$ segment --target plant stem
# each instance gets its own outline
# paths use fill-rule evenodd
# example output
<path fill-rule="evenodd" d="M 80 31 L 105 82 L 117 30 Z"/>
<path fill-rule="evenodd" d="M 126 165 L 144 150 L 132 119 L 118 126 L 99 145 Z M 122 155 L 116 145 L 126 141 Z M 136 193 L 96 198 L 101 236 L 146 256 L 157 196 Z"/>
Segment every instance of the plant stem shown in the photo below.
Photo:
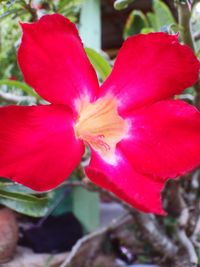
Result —
<path fill-rule="evenodd" d="M 178 19 L 179 24 L 181 27 L 181 29 L 180 34 L 183 41 L 183 42 L 189 46 L 194 50 L 194 47 L 192 38 L 190 28 L 190 21 L 191 13 L 187 4 L 188 3 L 179 3 L 181 2 L 177 3 Z"/>
<path fill-rule="evenodd" d="M 30 22 L 33 22 L 38 20 L 38 18 L 37 11 L 31 6 L 31 2 L 30 0 L 27 4 L 25 0 L 23 0 L 23 6 L 25 9 L 26 10 L 30 13 L 31 17 Z"/>
<path fill-rule="evenodd" d="M 190 27 L 190 23 L 191 13 L 189 7 L 186 3 L 177 2 L 178 18 L 179 25 L 181 26 L 181 33 L 180 31 L 181 37 L 182 39 L 185 44 L 189 46 L 195 51 L 192 37 Z M 195 88 L 196 95 L 194 103 L 196 107 L 200 110 L 200 80 L 198 80 L 198 81 L 194 86 L 194 90 Z"/>
<path fill-rule="evenodd" d="M 63 185 L 71 187 L 82 187 L 90 191 L 96 191 L 100 193 L 104 194 L 108 196 L 114 201 L 122 205 L 126 210 L 130 212 L 130 213 L 136 221 L 141 230 L 145 235 L 146 240 L 151 244 L 154 250 L 155 251 L 160 253 L 167 259 L 172 259 L 176 256 L 178 248 L 177 247 L 167 236 L 161 229 L 161 228 L 156 219 L 155 216 L 148 214 L 141 213 L 136 210 L 131 206 L 120 199 L 113 194 L 106 190 L 96 186 L 89 182 L 87 178 L 85 178 L 85 181 L 66 182 Z"/>

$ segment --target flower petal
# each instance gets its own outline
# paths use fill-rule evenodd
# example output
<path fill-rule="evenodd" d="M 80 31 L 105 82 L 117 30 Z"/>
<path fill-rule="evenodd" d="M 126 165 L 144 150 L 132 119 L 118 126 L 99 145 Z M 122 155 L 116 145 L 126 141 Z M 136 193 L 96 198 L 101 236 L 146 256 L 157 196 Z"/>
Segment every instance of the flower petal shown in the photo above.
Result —
<path fill-rule="evenodd" d="M 118 144 L 120 148 L 132 163 L 137 170 L 145 174 L 149 174 L 166 178 L 172 178 L 191 170 L 200 164 L 200 114 L 196 108 L 180 100 L 169 100 L 167 101 L 161 101 L 142 109 L 132 112 L 129 117 L 131 128 L 130 126 L 129 136 Z"/>
<path fill-rule="evenodd" d="M 197 81 L 200 65 L 194 54 L 190 48 L 179 43 L 177 35 L 169 35 L 165 33 L 152 33 L 145 35 L 141 34 L 128 38 L 120 50 L 115 63 L 111 74 L 102 86 L 101 91 L 101 97 L 109 90 L 120 99 L 120 106 L 119 111 L 138 108 L 151 103 L 171 97 L 182 92 L 186 88 L 192 85 Z"/>
<path fill-rule="evenodd" d="M 34 106 L 30 107 L 16 106 L 4 107 L 0 108 L 0 176 L 3 177 L 10 178 L 14 181 L 38 191 L 42 191 L 51 189 L 55 187 L 66 179 L 78 164 L 83 153 L 84 149 L 82 142 L 78 141 L 74 136 L 72 116 L 67 107 L 60 105 L 49 105 L 45 106 Z"/>
<path fill-rule="evenodd" d="M 110 191 L 120 198 L 127 202 L 134 207 L 144 212 L 150 212 L 162 215 L 166 214 L 165 213 L 162 208 L 161 198 L 160 194 L 164 186 L 164 181 L 157 181 L 149 177 L 136 172 L 120 151 L 117 152 L 118 159 L 116 165 L 109 164 L 102 160 L 98 154 L 93 151 L 91 161 L 89 166 L 85 170 L 88 177 L 96 184 Z"/>
<path fill-rule="evenodd" d="M 34 88 L 37 92 L 40 95 L 49 102 L 59 104 L 65 104 L 73 107 L 74 103 L 74 100 L 84 93 L 92 100 L 98 89 L 98 83 L 96 75 L 85 53 L 75 25 L 66 18 L 58 14 L 51 15 L 45 15 L 37 22 L 30 24 L 25 23 L 21 24 L 23 31 L 23 36 L 21 45 L 18 52 L 18 61 L 26 82 Z"/>

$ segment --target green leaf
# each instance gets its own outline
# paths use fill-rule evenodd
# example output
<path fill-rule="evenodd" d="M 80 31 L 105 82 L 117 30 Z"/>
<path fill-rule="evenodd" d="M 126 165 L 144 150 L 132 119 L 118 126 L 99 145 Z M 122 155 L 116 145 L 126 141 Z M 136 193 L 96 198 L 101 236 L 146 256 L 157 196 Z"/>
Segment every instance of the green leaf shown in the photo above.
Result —
<path fill-rule="evenodd" d="M 157 20 L 156 15 L 152 12 L 148 12 L 146 15 L 148 21 L 150 26 L 155 30 L 153 31 L 158 31 L 159 30 L 157 24 Z"/>
<path fill-rule="evenodd" d="M 40 194 L 41 196 L 41 193 L 37 193 L 37 192 L 31 189 L 20 184 L 15 183 L 8 179 L 4 178 L 0 178 L 0 191 L 2 188 L 2 190 L 10 192 L 14 192 L 28 194 Z"/>
<path fill-rule="evenodd" d="M 89 192 L 89 191 L 85 189 L 80 187 L 77 187 L 73 189 L 72 197 L 73 201 L 72 200 L 73 206 L 73 212 L 75 215 L 83 225 L 86 232 L 90 232 L 94 230 L 98 227 L 99 221 L 99 210 L 97 206 L 97 203 L 99 203 L 99 195 L 95 192 Z"/>
<path fill-rule="evenodd" d="M 16 1 L 17 0 L 7 0 L 6 2 L 6 6 L 9 7 L 13 5 Z"/>
<path fill-rule="evenodd" d="M 35 192 L 35 191 L 28 188 L 19 184 L 14 183 L 7 179 L 1 178 L 0 179 L 0 204 L 1 204 L 10 208 L 18 212 L 35 217 L 40 217 L 45 215 L 48 210 L 48 209 L 51 204 L 49 196 L 39 193 Z"/>
<path fill-rule="evenodd" d="M 199 51 L 198 50 L 196 54 L 198 58 L 199 60 L 200 58 L 200 50 Z"/>
<path fill-rule="evenodd" d="M 54 216 L 59 216 L 67 212 L 71 212 L 72 210 L 72 192 L 68 191 L 66 195 L 66 188 L 67 187 L 59 187 L 61 188 L 57 188 L 52 191 L 51 192 L 50 205 L 54 206 L 56 202 L 60 199 L 60 201 L 59 203 L 53 211 L 52 214 Z M 69 186 L 67 189 L 70 189 Z"/>
<path fill-rule="evenodd" d="M 153 30 L 155 29 L 148 27 L 144 28 L 141 30 L 142 35 L 143 34 L 147 34 L 155 31 Z"/>
<path fill-rule="evenodd" d="M 0 14 L 0 21 L 9 16 L 13 14 L 14 15 L 18 14 L 19 12 L 23 13 L 21 12 L 24 11 L 18 8 L 14 8 L 16 9 L 11 9 L 9 10 L 8 8 L 8 10 L 4 12 L 0 10 L 1 11 Z"/>
<path fill-rule="evenodd" d="M 141 11 L 137 10 L 133 10 L 129 16 L 125 26 L 123 35 L 124 39 L 125 39 L 130 36 L 137 34 L 141 32 L 143 28 L 145 28 L 149 27 L 148 21 L 147 20 L 145 16 Z"/>
<path fill-rule="evenodd" d="M 157 21 L 157 30 L 159 31 L 164 26 L 170 26 L 171 24 L 175 24 L 176 22 L 172 14 L 172 13 L 169 8 L 165 3 L 160 0 L 153 0 L 153 9 L 155 13 Z"/>
<path fill-rule="evenodd" d="M 33 96 L 37 99 L 40 99 L 39 95 L 36 94 L 31 87 L 30 87 L 26 84 L 22 82 L 13 80 L 8 80 L 4 79 L 6 80 L 0 80 L 0 85 L 7 85 L 9 87 L 14 87 L 18 89 L 20 89 L 29 95 Z"/>
<path fill-rule="evenodd" d="M 85 48 L 86 53 L 89 58 L 91 63 L 102 79 L 103 81 L 107 78 L 111 71 L 112 70 L 110 65 L 105 58 L 93 49 L 91 48 Z"/>
<path fill-rule="evenodd" d="M 28 195 L 23 193 L 13 192 L 6 191 L 2 189 L 0 189 L 0 204 L 1 204 L 10 208 L 20 213 L 31 216 L 36 217 L 41 217 L 43 216 L 47 213 L 48 209 L 49 199 L 46 197 L 39 197 L 32 195 Z"/>
<path fill-rule="evenodd" d="M 116 0 L 114 3 L 114 8 L 117 10 L 122 10 L 128 7 L 128 5 L 132 3 L 134 0 Z"/>

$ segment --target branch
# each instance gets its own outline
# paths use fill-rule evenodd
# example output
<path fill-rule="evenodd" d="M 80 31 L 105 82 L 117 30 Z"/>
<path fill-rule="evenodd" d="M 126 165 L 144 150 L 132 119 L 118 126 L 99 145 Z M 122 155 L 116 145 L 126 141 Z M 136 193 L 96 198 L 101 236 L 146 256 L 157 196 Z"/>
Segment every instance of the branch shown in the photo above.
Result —
<path fill-rule="evenodd" d="M 161 231 L 160 227 L 155 218 L 153 215 L 141 213 L 139 212 L 131 206 L 126 203 L 125 202 L 106 190 L 93 185 L 86 177 L 83 181 L 69 182 L 64 183 L 63 185 L 68 186 L 74 187 L 79 186 L 91 191 L 97 191 L 104 194 L 108 196 L 114 201 L 122 205 L 135 219 L 138 223 L 138 225 L 144 233 L 145 237 L 155 250 L 163 255 L 167 258 L 173 258 L 176 254 L 178 250 L 177 246 L 173 244 L 173 243 L 165 234 L 165 233 Z"/>
<path fill-rule="evenodd" d="M 23 0 L 23 4 L 25 9 L 30 13 L 31 17 L 31 22 L 37 21 L 38 19 L 38 17 L 36 9 L 31 6 L 31 1 L 28 2 L 30 3 L 26 3 L 26 2 L 27 1 Z"/>
<path fill-rule="evenodd" d="M 165 258 L 171 259 L 175 257 L 177 255 L 178 247 L 174 244 L 172 242 L 165 234 L 165 233 L 161 231 L 160 226 L 156 220 L 155 216 L 150 214 L 137 213 L 136 215 L 135 213 L 135 217 L 139 225 L 143 231 L 145 235 L 145 237 L 153 247 L 155 251 L 156 251 L 163 254 Z"/>
<path fill-rule="evenodd" d="M 194 34 L 194 40 L 196 41 L 200 40 L 200 32 L 198 32 Z"/>
<path fill-rule="evenodd" d="M 178 15 L 178 19 L 179 25 L 180 25 L 182 30 L 181 30 L 180 34 L 183 41 L 183 42 L 189 46 L 195 51 L 194 46 L 194 45 L 191 33 L 190 26 L 191 11 L 190 11 L 188 6 L 187 3 L 183 3 L 179 2 L 178 4 L 177 2 Z M 195 101 L 195 105 L 200 111 L 200 79 L 194 86 L 196 93 Z M 196 38 L 198 37 L 193 37 Z"/>
<path fill-rule="evenodd" d="M 195 249 L 191 241 L 186 234 L 185 230 L 183 229 L 178 229 L 177 231 L 179 239 L 181 243 L 188 253 L 190 259 L 191 267 L 197 267 L 198 265 L 198 259 L 197 255 L 195 251 Z"/>
<path fill-rule="evenodd" d="M 183 42 L 189 46 L 194 50 L 193 40 L 192 39 L 190 27 L 190 23 L 191 13 L 187 4 L 188 3 L 183 3 L 179 2 L 178 4 L 177 2 L 178 17 L 178 21 L 181 28 L 180 34 L 183 41 Z"/>
<path fill-rule="evenodd" d="M 195 105 L 198 109 L 199 111 L 200 109 L 200 80 L 195 84 L 197 85 L 194 85 L 195 90 L 196 92 L 195 101 Z"/>
<path fill-rule="evenodd" d="M 198 197 L 199 185 L 200 169 L 198 168 L 199 169 L 195 170 L 193 174 L 192 174 L 190 186 L 189 191 L 187 195 L 188 196 L 187 199 L 190 204 L 191 205 L 196 206 L 197 204 L 197 209 L 198 207 Z M 196 205 L 195 204 L 196 202 Z"/>
<path fill-rule="evenodd" d="M 67 257 L 65 261 L 59 266 L 61 267 L 69 267 L 70 265 L 81 250 L 84 245 L 92 240 L 105 235 L 105 234 L 118 228 L 124 224 L 127 223 L 132 220 L 131 216 L 128 214 L 124 215 L 123 213 L 123 217 L 120 216 L 119 218 L 112 221 L 111 224 L 101 229 L 91 233 L 78 240 L 78 241 L 73 247 L 70 253 Z"/>
<path fill-rule="evenodd" d="M 192 242 L 186 233 L 186 228 L 190 218 L 189 209 L 184 200 L 181 194 L 180 187 L 179 190 L 177 192 L 179 197 L 180 205 L 182 209 L 180 216 L 179 216 L 177 233 L 179 240 L 182 245 L 186 250 L 188 254 L 191 266 L 192 267 L 197 267 L 198 263 L 198 258 L 196 253 L 195 248 Z"/>
<path fill-rule="evenodd" d="M 180 24 L 181 28 L 180 34 L 183 41 L 183 42 L 189 46 L 195 51 L 194 46 L 194 45 L 191 33 L 190 24 L 191 12 L 187 4 L 188 3 L 185 3 L 177 2 L 178 18 L 179 26 Z M 194 86 L 196 93 L 195 101 L 195 105 L 200 111 L 200 79 Z M 193 37 L 196 38 L 198 37 Z"/>
<path fill-rule="evenodd" d="M 199 218 L 197 220 L 195 228 L 193 234 L 192 233 L 191 239 L 194 245 L 200 249 L 200 241 L 199 243 L 198 238 L 200 234 L 200 215 Z"/>

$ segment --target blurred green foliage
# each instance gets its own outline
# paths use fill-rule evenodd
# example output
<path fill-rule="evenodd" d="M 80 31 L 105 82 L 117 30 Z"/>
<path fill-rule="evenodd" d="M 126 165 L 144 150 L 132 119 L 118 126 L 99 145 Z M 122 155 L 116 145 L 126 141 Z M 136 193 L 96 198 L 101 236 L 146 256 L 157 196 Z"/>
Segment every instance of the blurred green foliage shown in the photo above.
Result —
<path fill-rule="evenodd" d="M 17 64 L 16 55 L 16 51 L 19 45 L 21 36 L 21 32 L 18 21 L 27 21 L 31 22 L 35 20 L 44 14 L 55 13 L 60 13 L 67 17 L 74 22 L 76 22 L 78 17 L 81 5 L 82 0 L 66 0 L 56 1 L 52 0 L 48 1 L 35 1 L 15 0 L 9 1 L 1 1 L 0 6 L 0 61 L 1 65 L 0 72 L 0 78 L 5 79 L 13 78 L 18 80 L 22 80 L 21 72 L 20 72 Z"/>
<path fill-rule="evenodd" d="M 169 8 L 163 1 L 159 0 L 153 0 L 152 7 L 153 12 L 148 12 L 145 15 L 142 11 L 138 10 L 133 10 L 129 16 L 125 26 L 124 29 L 124 37 L 125 39 L 129 36 L 140 33 L 147 33 L 151 32 L 164 31 L 172 33 L 174 28 L 178 30 L 178 27 L 175 19 L 172 13 Z"/>
<path fill-rule="evenodd" d="M 142 33 L 146 34 L 146 33 L 162 31 L 172 34 L 179 33 L 184 30 L 178 25 L 178 23 L 169 7 L 166 5 L 164 1 L 160 0 L 152 0 L 152 11 L 145 14 L 140 10 L 133 10 L 130 14 L 125 25 L 123 35 L 124 39 L 135 34 Z M 196 53 L 199 58 L 200 56 L 200 2 L 194 1 L 194 5 L 191 6 L 192 10 L 191 11 L 191 21 L 190 19 L 191 31 L 192 37 L 194 41 Z M 180 34 L 179 37 L 180 39 Z"/>

